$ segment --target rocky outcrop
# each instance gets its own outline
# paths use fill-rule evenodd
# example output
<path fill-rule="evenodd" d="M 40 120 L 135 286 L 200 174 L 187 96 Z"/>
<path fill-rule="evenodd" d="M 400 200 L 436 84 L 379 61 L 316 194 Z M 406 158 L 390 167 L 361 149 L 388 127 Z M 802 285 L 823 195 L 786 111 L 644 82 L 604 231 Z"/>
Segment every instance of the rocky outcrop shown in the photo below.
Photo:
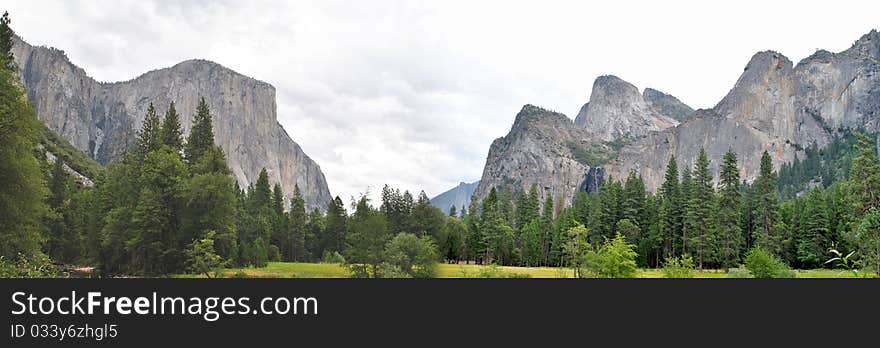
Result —
<path fill-rule="evenodd" d="M 40 120 L 86 154 L 104 164 L 116 160 L 140 127 L 149 103 L 153 103 L 159 111 L 166 109 L 171 101 L 175 101 L 185 135 L 189 132 L 199 97 L 204 97 L 211 108 L 216 142 L 223 148 L 234 176 L 243 187 L 255 182 L 261 169 L 266 168 L 272 182 L 280 183 L 289 198 L 296 183 L 300 186 L 308 208 L 324 208 L 331 197 L 324 176 L 319 167 L 289 136 L 276 120 L 275 88 L 271 85 L 240 74 L 213 62 L 202 60 L 189 60 L 168 68 L 151 71 L 129 81 L 110 83 L 97 82 L 70 61 L 62 51 L 52 48 L 36 47 L 16 38 L 13 51 L 30 99 Z"/>
<path fill-rule="evenodd" d="M 598 77 L 594 82 L 589 102 L 583 106 L 575 120 L 575 124 L 585 128 L 592 139 L 604 141 L 613 141 L 619 139 L 636 138 L 677 125 L 678 121 L 669 116 L 662 114 L 648 103 L 644 97 L 635 86 L 612 75 Z"/>
<path fill-rule="evenodd" d="M 872 31 L 855 42 L 851 48 L 838 54 L 820 50 L 794 67 L 790 60 L 778 52 L 766 51 L 755 54 L 730 92 L 712 109 L 694 111 L 673 97 L 649 88 L 639 95 L 637 88 L 613 76 L 602 76 L 595 81 L 590 101 L 583 106 L 574 123 L 582 132 L 571 129 L 571 124 L 557 118 L 547 117 L 535 127 L 514 126 L 509 135 L 493 142 L 480 186 L 474 197 L 483 198 L 491 187 L 510 187 L 522 189 L 535 182 L 545 191 L 567 200 L 578 190 L 592 189 L 598 182 L 597 177 L 625 178 L 633 169 L 642 175 L 647 189 L 654 191 L 662 184 L 668 159 L 675 154 L 681 168 L 691 168 L 701 148 L 705 149 L 710 160 L 710 169 L 717 178 L 720 161 L 725 152 L 732 149 L 738 156 L 741 178 L 751 181 L 758 175 L 761 154 L 766 150 L 772 156 L 775 168 L 792 160 L 812 143 L 823 147 L 840 128 L 864 128 L 873 132 L 880 131 L 880 33 Z M 593 150 L 599 144 L 615 158 L 609 162 L 577 160 L 583 152 L 566 145 L 572 139 L 579 139 L 579 144 Z"/>
<path fill-rule="evenodd" d="M 458 212 L 465 211 L 469 208 L 472 196 L 474 192 L 479 184 L 479 181 L 471 183 L 462 182 L 457 186 L 430 199 L 431 204 L 444 212 L 448 212 L 452 206 L 455 206 Z"/>
<path fill-rule="evenodd" d="M 542 201 L 551 194 L 557 207 L 570 202 L 591 166 L 576 158 L 574 151 L 583 151 L 595 153 L 610 151 L 608 146 L 594 141 L 592 135 L 582 127 L 577 126 L 565 115 L 527 104 L 517 115 L 512 128 L 505 137 L 496 139 L 491 145 L 481 181 L 474 194 L 474 199 L 480 201 L 485 198 L 493 187 L 499 190 L 508 190 L 515 195 L 536 185 Z"/>
<path fill-rule="evenodd" d="M 683 121 L 693 114 L 694 110 L 690 107 L 682 102 L 674 96 L 670 95 L 652 88 L 646 88 L 643 93 L 643 98 L 649 106 L 660 114 L 667 116 L 679 122 Z"/>
<path fill-rule="evenodd" d="M 739 157 L 742 178 L 752 180 L 757 176 L 761 152 L 766 149 L 771 155 L 777 170 L 782 163 L 792 161 L 796 155 L 803 155 L 802 149 L 811 144 L 825 145 L 836 130 L 843 128 L 865 128 L 870 131 L 880 130 L 880 56 L 878 32 L 873 31 L 860 39 L 849 49 L 840 53 L 818 51 L 795 66 L 783 55 L 770 51 L 760 52 L 752 58 L 734 87 L 723 100 L 711 110 L 698 111 L 695 116 L 677 127 L 641 139 L 623 147 L 618 158 L 609 165 L 609 172 L 616 176 L 635 169 L 642 174 L 649 189 L 656 189 L 662 183 L 666 160 L 673 153 L 683 165 L 690 167 L 700 148 L 705 147 L 711 162 L 710 168 L 717 178 L 719 160 L 728 149 L 732 149 Z"/>

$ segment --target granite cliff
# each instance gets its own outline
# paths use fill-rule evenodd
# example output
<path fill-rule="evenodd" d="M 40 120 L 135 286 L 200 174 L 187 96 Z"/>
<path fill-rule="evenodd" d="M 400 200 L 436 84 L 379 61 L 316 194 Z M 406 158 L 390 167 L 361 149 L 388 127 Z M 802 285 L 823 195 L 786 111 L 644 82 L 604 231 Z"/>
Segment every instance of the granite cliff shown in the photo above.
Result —
<path fill-rule="evenodd" d="M 277 121 L 275 91 L 273 86 L 238 73 L 213 62 L 202 60 L 188 60 L 169 68 L 151 71 L 129 81 L 109 83 L 96 81 L 69 60 L 63 51 L 52 48 L 32 46 L 16 36 L 13 51 L 30 99 L 40 120 L 79 150 L 101 163 L 106 164 L 117 159 L 141 125 L 148 105 L 152 102 L 158 110 L 165 110 L 173 100 L 180 115 L 184 135 L 189 133 L 198 99 L 203 96 L 211 108 L 216 142 L 224 149 L 232 174 L 243 187 L 255 182 L 261 169 L 266 168 L 272 182 L 281 183 L 288 198 L 292 193 L 295 184 L 299 185 L 308 208 L 324 209 L 331 196 L 321 169 L 290 137 Z"/>

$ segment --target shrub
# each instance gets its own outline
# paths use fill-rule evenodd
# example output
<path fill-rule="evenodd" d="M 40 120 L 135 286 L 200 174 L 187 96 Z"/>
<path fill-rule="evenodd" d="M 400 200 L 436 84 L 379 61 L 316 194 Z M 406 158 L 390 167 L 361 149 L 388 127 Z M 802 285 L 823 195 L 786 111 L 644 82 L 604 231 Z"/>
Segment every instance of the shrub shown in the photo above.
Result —
<path fill-rule="evenodd" d="M 53 265 L 48 257 L 42 254 L 39 254 L 31 257 L 27 257 L 19 253 L 17 259 L 13 261 L 5 259 L 0 255 L 0 278 L 54 278 L 59 277 L 58 269 Z"/>
<path fill-rule="evenodd" d="M 273 244 L 268 247 L 268 260 L 274 262 L 281 261 L 281 255 L 280 250 L 277 246 Z"/>
<path fill-rule="evenodd" d="M 433 277 L 436 273 L 438 255 L 437 248 L 431 237 L 425 236 L 420 238 L 410 233 L 400 233 L 391 240 L 387 245 L 385 251 L 386 263 L 395 266 L 405 273 L 414 278 L 428 278 Z"/>
<path fill-rule="evenodd" d="M 752 249 L 747 253 L 745 261 L 746 267 L 752 276 L 756 278 L 792 278 L 796 276 L 782 260 L 764 249 L 757 247 Z"/>
<path fill-rule="evenodd" d="M 506 272 L 501 269 L 501 267 L 496 264 L 491 264 L 479 268 L 475 273 L 468 272 L 465 268 L 461 268 L 462 277 L 465 278 L 530 278 L 531 276 L 526 273 L 516 273 Z"/>
<path fill-rule="evenodd" d="M 747 270 L 749 269 L 739 268 L 731 268 L 727 274 L 727 278 L 754 278 L 754 276 Z"/>
<path fill-rule="evenodd" d="M 637 268 L 635 259 L 637 255 L 632 244 L 627 243 L 626 239 L 622 234 L 618 233 L 614 239 L 606 240 L 602 247 L 596 252 L 589 252 L 587 255 L 586 269 L 598 277 L 603 278 L 633 278 L 636 274 Z"/>
<path fill-rule="evenodd" d="M 693 278 L 695 267 L 693 260 L 689 255 L 685 254 L 680 257 L 675 257 L 667 258 L 663 267 L 663 273 L 665 278 Z"/>
<path fill-rule="evenodd" d="M 334 251 L 333 252 L 329 251 L 324 251 L 321 263 L 338 264 L 344 264 L 346 261 L 344 257 L 338 252 Z"/>

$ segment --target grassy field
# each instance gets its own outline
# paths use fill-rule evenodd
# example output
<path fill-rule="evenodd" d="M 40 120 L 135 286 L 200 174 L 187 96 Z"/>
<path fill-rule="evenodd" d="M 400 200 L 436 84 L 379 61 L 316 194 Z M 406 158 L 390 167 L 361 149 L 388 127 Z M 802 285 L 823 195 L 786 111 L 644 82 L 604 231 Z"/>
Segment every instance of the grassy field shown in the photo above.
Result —
<path fill-rule="evenodd" d="M 223 270 L 221 274 L 224 277 L 266 278 L 344 278 L 349 276 L 347 270 L 338 264 L 271 262 L 265 268 L 232 268 Z M 508 277 L 516 276 L 534 278 L 572 278 L 572 270 L 567 268 L 490 266 L 469 264 L 438 264 L 438 278 Z M 817 269 L 813 270 L 796 270 L 797 278 L 851 278 L 855 276 L 850 272 L 841 270 Z M 726 273 L 722 270 L 707 270 L 700 272 L 695 272 L 695 278 L 726 278 Z M 637 278 L 663 278 L 663 272 L 659 269 L 639 269 Z"/>

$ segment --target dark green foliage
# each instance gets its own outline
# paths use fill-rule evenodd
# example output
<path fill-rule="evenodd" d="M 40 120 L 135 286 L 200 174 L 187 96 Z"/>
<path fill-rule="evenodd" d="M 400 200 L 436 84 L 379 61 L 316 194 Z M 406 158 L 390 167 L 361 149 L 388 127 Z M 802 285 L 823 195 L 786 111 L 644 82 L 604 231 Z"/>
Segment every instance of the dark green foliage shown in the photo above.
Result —
<path fill-rule="evenodd" d="M 11 22 L 8 11 L 4 13 L 0 19 L 0 63 L 2 63 L 2 67 L 7 70 L 15 70 L 16 66 L 15 67 L 14 57 L 12 52 L 13 44 L 12 38 L 14 33 L 10 26 Z"/>
<path fill-rule="evenodd" d="M 176 110 L 174 102 L 172 101 L 169 106 L 164 118 L 161 129 L 160 137 L 162 145 L 170 147 L 172 151 L 179 153 L 182 149 L 183 142 L 182 139 L 182 134 L 179 116 Z"/>
<path fill-rule="evenodd" d="M 772 161 L 768 152 L 765 150 L 761 158 L 759 175 L 754 184 L 753 209 L 752 215 L 753 227 L 752 226 L 754 245 L 776 254 L 782 253 L 782 238 L 774 228 L 776 225 L 776 216 L 778 201 L 775 181 L 775 177 L 772 171 Z"/>
<path fill-rule="evenodd" d="M 637 268 L 635 259 L 638 255 L 634 250 L 634 245 L 628 243 L 625 237 L 618 233 L 615 238 L 607 240 L 596 252 L 589 252 L 586 256 L 586 269 L 595 276 L 601 278 L 631 278 L 635 276 Z"/>
<path fill-rule="evenodd" d="M 574 159 L 583 164 L 592 167 L 602 166 L 612 159 L 616 153 L 615 151 L 620 148 L 611 148 L 598 144 L 586 144 L 573 141 L 566 142 L 566 144 Z"/>
<path fill-rule="evenodd" d="M 135 143 L 135 147 L 133 153 L 137 158 L 138 163 L 142 163 L 148 153 L 154 151 L 159 150 L 162 144 L 161 134 L 162 130 L 159 117 L 152 103 L 150 103 L 141 130 L 138 131 Z"/>
<path fill-rule="evenodd" d="M 214 146 L 214 136 L 212 126 L 212 116 L 203 96 L 200 100 L 193 122 L 192 128 L 188 137 L 184 151 L 186 161 L 190 164 L 197 163 L 204 153 Z"/>
<path fill-rule="evenodd" d="M 674 156 L 671 156 L 667 165 L 665 180 L 660 190 L 659 227 L 659 232 L 664 241 L 664 250 L 667 257 L 681 254 L 682 243 L 683 209 L 682 195 L 679 180 L 679 174 L 676 160 Z"/>
<path fill-rule="evenodd" d="M 683 251 L 694 256 L 700 270 L 707 264 L 711 264 L 714 260 L 717 240 L 715 235 L 716 221 L 716 209 L 715 192 L 713 186 L 713 179 L 709 171 L 709 161 L 704 149 L 701 149 L 693 170 L 693 179 L 689 191 L 689 198 L 685 218 L 685 223 L 688 233 L 686 237 L 687 244 Z"/>
<path fill-rule="evenodd" d="M 861 253 L 862 265 L 868 270 L 880 277 L 880 210 L 874 209 L 867 213 L 859 224 L 856 233 L 855 237 L 859 252 Z"/>
<path fill-rule="evenodd" d="M 364 278 L 369 277 L 378 278 L 382 276 L 380 266 L 385 260 L 385 249 L 389 236 L 386 219 L 382 213 L 370 206 L 367 198 L 363 196 L 358 201 L 354 213 L 348 222 L 348 230 L 344 255 L 347 262 L 347 266 L 354 276 Z"/>
<path fill-rule="evenodd" d="M 792 278 L 796 276 L 788 267 L 784 262 L 772 253 L 759 247 L 751 249 L 746 255 L 745 260 L 746 267 L 752 276 L 756 278 Z"/>
<path fill-rule="evenodd" d="M 444 227 L 446 220 L 446 215 L 440 210 L 432 205 L 424 191 L 421 191 L 417 201 L 413 208 L 412 212 L 413 230 L 409 233 L 413 233 L 420 237 L 425 236 L 431 237 L 437 245 L 441 245 L 445 243 L 446 237 Z"/>
<path fill-rule="evenodd" d="M 346 210 L 340 198 L 338 196 L 329 202 L 327 214 L 324 219 L 324 229 L 319 238 L 319 250 L 321 255 L 325 251 L 343 252 L 345 248 L 345 240 L 348 228 L 347 219 L 348 219 Z"/>
<path fill-rule="evenodd" d="M 444 244 L 441 246 L 440 251 L 442 257 L 451 262 L 456 262 L 464 258 L 465 254 L 465 245 L 467 234 L 467 226 L 465 222 L 454 216 L 449 216 L 444 226 L 446 239 Z"/>
<path fill-rule="evenodd" d="M 804 149 L 805 155 L 803 159 L 796 157 L 792 163 L 783 163 L 780 167 L 777 180 L 777 189 L 781 199 L 792 199 L 802 192 L 807 191 L 813 186 L 819 185 L 826 188 L 837 182 L 848 180 L 853 160 L 857 155 L 855 145 L 858 139 L 855 132 L 845 131 L 839 134 L 835 134 L 832 142 L 823 148 L 819 148 L 815 143 Z M 873 136 L 870 142 L 874 142 Z"/>
<path fill-rule="evenodd" d="M 38 140 L 38 122 L 34 112 L 27 100 L 25 91 L 19 80 L 12 61 L 11 48 L 11 30 L 8 26 L 9 22 L 8 14 L 4 14 L 3 18 L 0 22 L 0 63 L 4 68 L 0 70 L 0 182 L 4 186 L 0 193 L 0 256 L 8 260 L 17 259 L 21 253 L 25 258 L 40 257 L 41 228 L 42 218 L 49 213 L 44 201 L 47 191 L 34 150 Z"/>
<path fill-rule="evenodd" d="M 388 242 L 385 251 L 386 263 L 401 271 L 410 278 L 430 278 L 436 276 L 437 248 L 433 239 L 428 236 L 417 237 L 413 234 L 407 233 L 400 233 Z"/>
<path fill-rule="evenodd" d="M 742 199 L 740 184 L 739 170 L 737 166 L 737 155 L 730 149 L 724 156 L 720 172 L 718 200 L 716 240 L 717 250 L 717 259 L 719 266 L 725 269 L 738 266 L 742 248 L 745 243 L 741 229 Z"/>
<path fill-rule="evenodd" d="M 296 262 L 299 261 L 305 261 L 309 259 L 310 250 L 308 241 L 314 238 L 307 224 L 307 219 L 305 207 L 305 203 L 298 185 L 295 185 L 293 195 L 290 201 L 290 210 L 288 216 L 288 224 L 290 240 L 289 241 L 289 254 L 284 255 L 284 259 Z M 285 250 L 284 246 L 281 250 Z"/>

